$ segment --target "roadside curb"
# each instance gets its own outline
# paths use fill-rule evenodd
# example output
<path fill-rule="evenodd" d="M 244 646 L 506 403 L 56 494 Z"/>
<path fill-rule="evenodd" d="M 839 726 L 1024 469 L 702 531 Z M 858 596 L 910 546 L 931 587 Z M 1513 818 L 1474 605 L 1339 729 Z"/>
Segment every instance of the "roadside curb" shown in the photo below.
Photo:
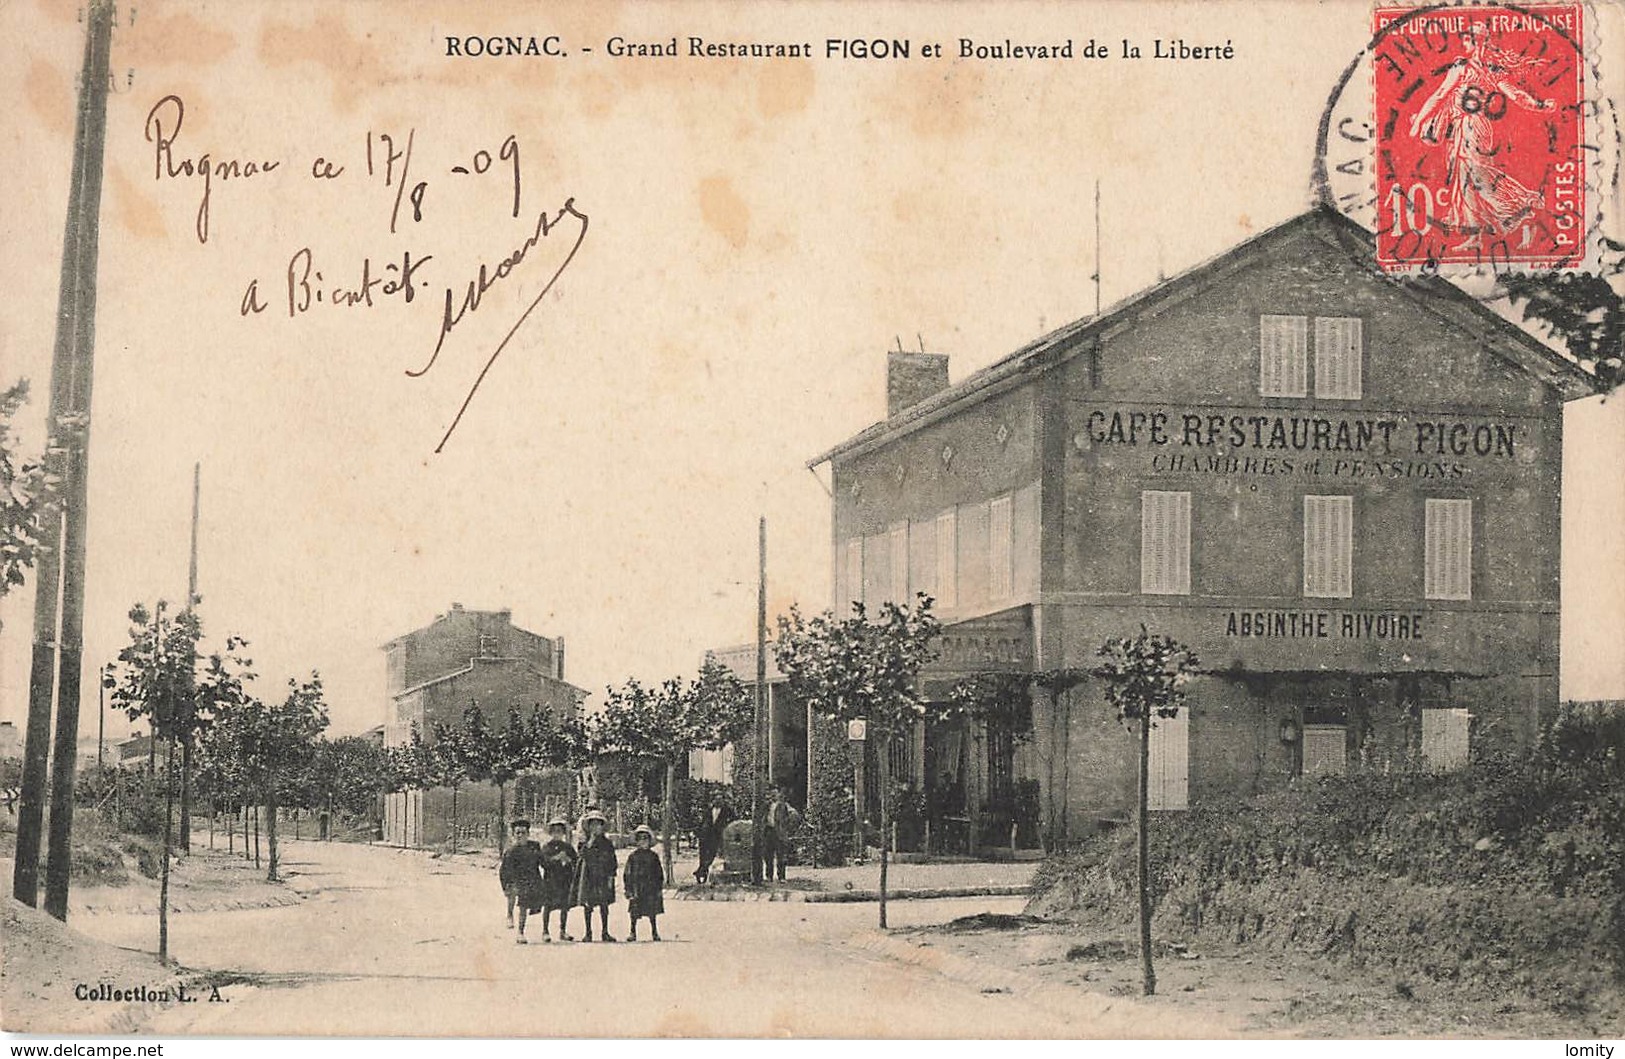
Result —
<path fill-rule="evenodd" d="M 776 889 L 730 889 L 699 887 L 668 891 L 667 897 L 672 900 L 697 901 L 836 903 L 879 902 L 879 890 L 844 890 L 832 891 Z M 887 891 L 888 900 L 925 900 L 950 898 L 1027 896 L 1031 888 L 1026 885 L 988 885 L 982 886 L 914 888 Z"/>

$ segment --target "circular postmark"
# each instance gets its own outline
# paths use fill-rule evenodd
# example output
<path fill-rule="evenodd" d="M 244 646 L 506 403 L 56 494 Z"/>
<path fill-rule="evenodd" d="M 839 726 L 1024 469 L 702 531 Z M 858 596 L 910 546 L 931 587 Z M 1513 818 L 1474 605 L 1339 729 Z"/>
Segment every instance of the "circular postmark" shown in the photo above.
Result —
<path fill-rule="evenodd" d="M 1621 138 L 1613 102 L 1601 89 L 1602 70 L 1589 52 L 1587 7 L 1576 2 L 1527 6 L 1495 3 L 1375 8 L 1371 42 L 1347 65 L 1328 99 L 1318 131 L 1311 187 L 1317 205 L 1335 209 L 1374 235 L 1355 249 L 1386 273 L 1462 277 L 1596 270 L 1602 249 L 1603 203 L 1617 187 Z"/>

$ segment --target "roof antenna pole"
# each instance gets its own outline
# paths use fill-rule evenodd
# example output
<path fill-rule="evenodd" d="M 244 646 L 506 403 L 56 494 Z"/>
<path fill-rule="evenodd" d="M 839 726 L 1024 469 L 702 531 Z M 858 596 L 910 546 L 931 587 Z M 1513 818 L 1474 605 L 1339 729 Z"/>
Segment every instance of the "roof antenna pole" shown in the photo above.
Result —
<path fill-rule="evenodd" d="M 924 355 L 925 349 L 923 342 L 923 335 L 917 332 L 917 339 L 919 346 L 919 352 Z"/>
<path fill-rule="evenodd" d="M 1092 277 L 1095 287 L 1095 318 L 1099 318 L 1101 311 L 1101 282 L 1102 278 L 1101 259 L 1100 214 L 1100 182 L 1097 177 L 1095 188 L 1094 212 L 1095 216 L 1095 271 Z"/>

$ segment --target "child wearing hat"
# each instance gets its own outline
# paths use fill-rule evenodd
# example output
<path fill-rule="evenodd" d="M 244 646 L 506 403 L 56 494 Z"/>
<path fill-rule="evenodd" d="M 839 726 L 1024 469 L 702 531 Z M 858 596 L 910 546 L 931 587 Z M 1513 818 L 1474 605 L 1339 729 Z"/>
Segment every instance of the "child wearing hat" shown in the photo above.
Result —
<path fill-rule="evenodd" d="M 511 826 L 513 842 L 502 857 L 499 869 L 499 880 L 507 899 L 507 924 L 510 929 L 514 927 L 514 913 L 517 906 L 518 914 L 516 943 L 526 944 L 525 931 L 528 915 L 541 909 L 543 880 L 541 872 L 542 847 L 529 837 L 530 822 L 523 818 L 514 820 Z"/>
<path fill-rule="evenodd" d="M 584 908 L 586 941 L 593 941 L 592 912 L 595 907 L 599 912 L 601 940 L 605 942 L 616 941 L 608 932 L 608 908 L 615 901 L 614 880 L 619 861 L 615 849 L 606 834 L 607 821 L 601 812 L 592 809 L 583 817 L 585 836 L 578 851 L 575 902 Z"/>
<path fill-rule="evenodd" d="M 577 857 L 576 851 L 567 840 L 570 825 L 562 818 L 556 818 L 548 823 L 549 841 L 539 849 L 542 875 L 539 897 L 544 919 L 543 940 L 548 943 L 552 940 L 549 928 L 552 912 L 556 909 L 559 913 L 559 938 L 564 941 L 573 940 L 567 931 L 567 916 L 571 904 Z"/>
<path fill-rule="evenodd" d="M 641 825 L 634 831 L 637 848 L 629 856 L 626 862 L 623 880 L 628 903 L 630 927 L 629 941 L 637 941 L 637 920 L 645 916 L 649 919 L 651 941 L 661 941 L 656 917 L 663 912 L 664 871 L 659 856 L 653 851 L 654 835 L 648 825 Z"/>

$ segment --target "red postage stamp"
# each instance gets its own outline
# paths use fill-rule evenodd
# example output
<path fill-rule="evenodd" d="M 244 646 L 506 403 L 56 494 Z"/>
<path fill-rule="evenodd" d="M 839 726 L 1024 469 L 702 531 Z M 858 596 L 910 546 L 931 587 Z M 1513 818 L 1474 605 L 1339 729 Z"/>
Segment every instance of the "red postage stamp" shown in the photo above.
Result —
<path fill-rule="evenodd" d="M 1374 13 L 1376 38 L 1373 56 L 1376 151 L 1377 261 L 1387 271 L 1436 270 L 1446 266 L 1530 271 L 1580 268 L 1585 256 L 1587 206 L 1584 143 L 1585 93 L 1581 3 L 1552 5 L 1495 4 L 1422 8 L 1378 8 Z"/>

